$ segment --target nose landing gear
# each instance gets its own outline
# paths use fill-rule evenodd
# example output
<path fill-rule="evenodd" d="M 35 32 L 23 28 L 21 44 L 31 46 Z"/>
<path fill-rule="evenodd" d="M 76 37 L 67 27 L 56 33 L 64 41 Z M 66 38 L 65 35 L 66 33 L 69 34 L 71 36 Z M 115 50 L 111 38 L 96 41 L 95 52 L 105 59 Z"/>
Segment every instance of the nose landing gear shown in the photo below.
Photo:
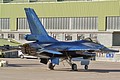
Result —
<path fill-rule="evenodd" d="M 88 70 L 88 65 L 85 65 L 84 68 L 86 70 Z"/>

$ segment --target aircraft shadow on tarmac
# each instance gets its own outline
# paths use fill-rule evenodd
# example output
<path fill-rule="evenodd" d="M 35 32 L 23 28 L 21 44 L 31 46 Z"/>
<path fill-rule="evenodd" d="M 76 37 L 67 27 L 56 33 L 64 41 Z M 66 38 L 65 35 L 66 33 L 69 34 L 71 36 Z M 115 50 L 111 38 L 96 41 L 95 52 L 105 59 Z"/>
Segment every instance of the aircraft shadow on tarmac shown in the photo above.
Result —
<path fill-rule="evenodd" d="M 71 68 L 58 68 L 60 69 L 56 69 L 52 71 L 61 71 L 74 72 L 92 72 L 103 73 L 116 72 L 120 72 L 120 69 L 88 69 L 90 70 L 79 69 L 76 71 L 72 71 Z M 43 65 L 41 64 L 8 64 L 8 67 L 32 67 L 36 66 L 41 67 L 38 65 Z"/>
<path fill-rule="evenodd" d="M 38 66 L 42 64 L 8 64 L 8 67 L 29 67 L 38 65 Z"/>
<path fill-rule="evenodd" d="M 63 69 L 55 69 L 55 71 L 63 71 L 76 72 L 92 72 L 103 73 L 116 72 L 120 72 L 120 69 L 91 69 L 87 70 L 79 69 L 77 71 L 73 71 L 69 69 L 71 68 L 65 68 Z"/>

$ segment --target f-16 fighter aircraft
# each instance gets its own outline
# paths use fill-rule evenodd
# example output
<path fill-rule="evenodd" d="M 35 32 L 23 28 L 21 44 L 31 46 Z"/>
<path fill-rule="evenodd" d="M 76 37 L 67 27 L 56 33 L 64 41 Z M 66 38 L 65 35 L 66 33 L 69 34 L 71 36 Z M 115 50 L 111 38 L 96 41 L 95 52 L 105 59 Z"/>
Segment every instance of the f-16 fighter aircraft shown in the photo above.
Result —
<path fill-rule="evenodd" d="M 28 41 L 35 41 L 33 42 L 24 44 L 22 48 L 22 52 L 27 54 L 40 57 L 40 62 L 46 64 L 50 61 L 49 66 L 48 64 L 49 69 L 54 70 L 55 65 L 59 65 L 60 59 L 61 61 L 65 60 L 69 63 L 73 71 L 75 71 L 77 70 L 77 66 L 74 62 L 73 64 L 72 58 L 81 57 L 84 59 L 81 62 L 82 66 L 83 64 L 86 71 L 88 68 L 90 58 L 94 57 L 95 56 L 95 52 L 118 52 L 117 50 L 113 50 L 109 49 L 103 45 L 97 42 L 91 41 L 93 40 L 89 38 L 87 39 L 77 41 L 67 42 L 59 41 L 55 39 L 48 35 L 48 34 L 38 17 L 35 12 L 32 8 L 25 8 L 25 12 L 27 17 L 28 22 L 31 33 L 26 35 L 25 38 Z"/>

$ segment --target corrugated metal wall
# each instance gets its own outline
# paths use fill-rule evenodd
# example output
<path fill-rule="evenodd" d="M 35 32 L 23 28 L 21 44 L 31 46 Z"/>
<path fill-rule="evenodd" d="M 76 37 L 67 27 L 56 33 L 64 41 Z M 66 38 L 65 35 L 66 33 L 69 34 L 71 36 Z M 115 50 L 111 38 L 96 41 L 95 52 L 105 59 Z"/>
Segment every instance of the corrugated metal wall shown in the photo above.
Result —
<path fill-rule="evenodd" d="M 119 16 L 119 2 L 117 1 L 99 1 L 97 2 L 50 2 L 46 3 L 48 2 L 42 3 L 21 3 L 15 4 L 17 3 L 11 4 L 0 4 L 1 8 L 0 14 L 0 18 L 10 18 L 10 24 L 11 30 L 17 30 L 16 26 L 16 22 L 18 17 L 25 17 L 24 8 L 26 7 L 30 7 L 34 8 L 39 17 L 98 17 L 98 27 L 99 31 L 105 31 L 106 29 L 106 16 Z"/>

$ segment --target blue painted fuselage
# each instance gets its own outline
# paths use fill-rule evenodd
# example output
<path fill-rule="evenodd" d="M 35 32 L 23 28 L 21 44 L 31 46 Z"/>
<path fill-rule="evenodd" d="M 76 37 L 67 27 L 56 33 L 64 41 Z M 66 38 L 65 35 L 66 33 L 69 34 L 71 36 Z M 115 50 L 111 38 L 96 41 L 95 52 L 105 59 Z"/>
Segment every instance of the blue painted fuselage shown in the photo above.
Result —
<path fill-rule="evenodd" d="M 94 41 L 90 38 L 82 40 L 69 42 L 65 42 L 59 41 L 55 39 L 48 35 L 48 34 L 38 17 L 33 9 L 29 8 L 25 8 L 25 12 L 27 17 L 28 22 L 31 33 L 32 34 L 27 34 L 25 37 L 26 40 L 29 41 L 36 41 L 31 43 L 25 44 L 23 46 L 24 48 L 23 49 L 24 51 L 22 52 L 32 55 L 39 56 L 41 58 L 41 62 L 46 64 L 48 61 L 48 59 L 50 59 L 52 63 L 57 64 L 59 63 L 59 58 L 65 58 L 69 59 L 70 57 L 70 59 L 76 57 L 82 57 L 86 59 L 91 58 L 89 57 L 93 57 L 96 55 L 93 53 L 98 52 L 117 52 L 119 51 L 109 49 L 107 48 L 103 45 L 99 43 Z"/>

